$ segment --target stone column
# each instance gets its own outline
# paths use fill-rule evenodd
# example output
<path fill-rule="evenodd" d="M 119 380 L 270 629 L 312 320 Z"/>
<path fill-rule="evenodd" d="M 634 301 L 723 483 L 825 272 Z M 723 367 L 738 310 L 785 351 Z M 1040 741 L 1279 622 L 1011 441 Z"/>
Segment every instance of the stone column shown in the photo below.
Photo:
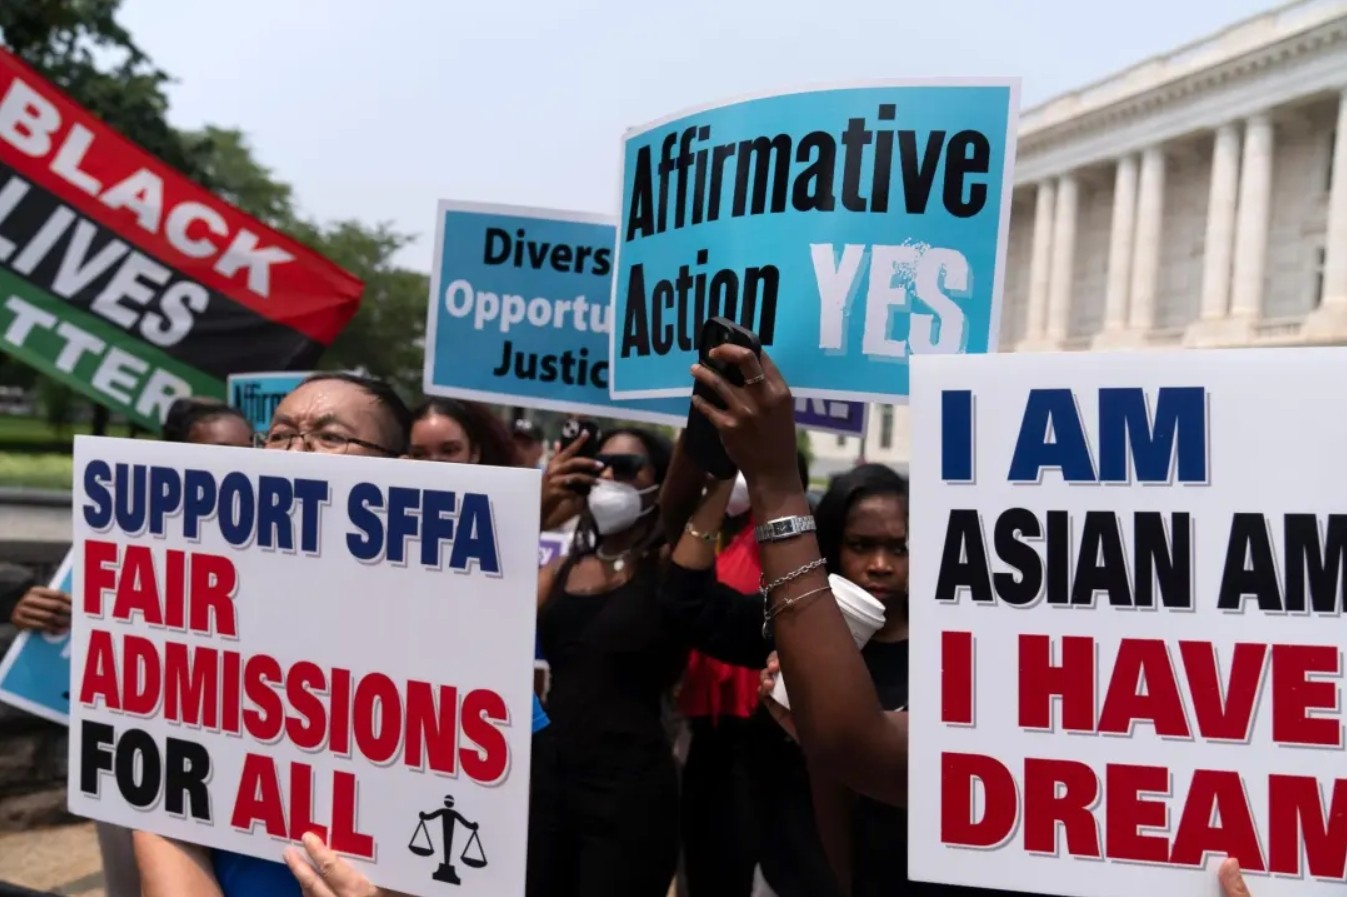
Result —
<path fill-rule="evenodd" d="M 1347 339 L 1347 87 L 1339 94 L 1339 106 L 1336 126 L 1327 214 L 1323 287 L 1319 307 L 1307 317 L 1303 333 L 1308 341 L 1340 343 Z"/>
<path fill-rule="evenodd" d="M 1266 266 L 1267 245 L 1271 210 L 1273 162 L 1273 125 L 1267 114 L 1257 114 L 1247 121 L 1240 180 L 1230 317 L 1252 321 L 1261 313 Z"/>
<path fill-rule="evenodd" d="M 1136 218 L 1135 242 L 1129 296 L 1128 328 L 1139 335 L 1151 331 L 1154 321 L 1160 267 L 1165 171 L 1165 157 L 1161 147 L 1153 146 L 1146 149 L 1142 155 Z"/>
<path fill-rule="evenodd" d="M 1341 92 L 1336 127 L 1327 220 L 1326 251 L 1322 305 L 1347 308 L 1347 88 Z"/>
<path fill-rule="evenodd" d="M 1078 202 L 1078 185 L 1074 175 L 1066 173 L 1057 182 L 1047 310 L 1046 331 L 1049 341 L 1060 341 L 1067 336 L 1071 300 L 1074 277 L 1074 252 L 1076 237 Z"/>
<path fill-rule="evenodd" d="M 1115 185 L 1108 261 L 1104 327 L 1105 332 L 1114 333 L 1124 330 L 1127 324 L 1129 289 L 1135 231 L 1136 195 L 1138 178 L 1137 159 L 1133 154 L 1118 160 L 1115 175 Z"/>
<path fill-rule="evenodd" d="M 1216 132 L 1213 152 L 1201 293 L 1200 318 L 1207 321 L 1225 319 L 1229 306 L 1239 181 L 1240 134 L 1234 124 L 1220 126 Z"/>
<path fill-rule="evenodd" d="M 1043 341 L 1046 333 L 1050 267 L 1052 253 L 1053 219 L 1055 204 L 1055 187 L 1051 181 L 1044 181 L 1037 185 L 1036 203 L 1031 253 L 1028 306 L 1026 317 L 1026 326 L 1023 344 L 1030 344 Z"/>

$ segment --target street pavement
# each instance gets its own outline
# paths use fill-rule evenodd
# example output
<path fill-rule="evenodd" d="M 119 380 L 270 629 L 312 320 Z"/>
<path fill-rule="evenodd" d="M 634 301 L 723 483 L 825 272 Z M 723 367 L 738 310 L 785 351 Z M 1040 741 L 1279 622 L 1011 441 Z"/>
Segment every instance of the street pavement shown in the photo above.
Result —
<path fill-rule="evenodd" d="M 104 897 L 103 879 L 98 844 L 93 824 L 75 825 L 12 833 L 0 834 L 0 882 L 73 897 Z"/>

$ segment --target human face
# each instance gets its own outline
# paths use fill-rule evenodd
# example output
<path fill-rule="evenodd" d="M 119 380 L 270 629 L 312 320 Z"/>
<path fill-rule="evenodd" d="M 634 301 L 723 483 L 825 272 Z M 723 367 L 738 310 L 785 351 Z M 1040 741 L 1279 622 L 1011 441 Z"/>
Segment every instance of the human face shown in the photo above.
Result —
<path fill-rule="evenodd" d="M 515 436 L 514 441 L 520 462 L 527 467 L 535 467 L 540 464 L 543 452 L 543 446 L 540 441 L 529 438 Z"/>
<path fill-rule="evenodd" d="M 251 429 L 243 420 L 231 414 L 227 414 L 200 422 L 192 426 L 186 441 L 191 444 L 243 447 L 253 447 L 253 434 Z"/>
<path fill-rule="evenodd" d="M 386 416 L 375 399 L 357 385 L 338 380 L 323 380 L 302 385 L 284 398 L 277 408 L 264 443 L 270 448 L 385 457 L 396 453 L 388 446 Z M 329 437 L 330 442 L 324 443 L 323 436 Z"/>
<path fill-rule="evenodd" d="M 618 434 L 604 441 L 601 445 L 598 454 L 598 460 L 613 462 L 606 465 L 600 476 L 606 479 L 611 479 L 627 483 L 640 492 L 656 485 L 654 468 L 649 464 L 649 456 L 640 440 L 627 434 Z"/>
<path fill-rule="evenodd" d="M 475 464 L 480 461 L 480 449 L 472 444 L 461 424 L 452 417 L 432 413 L 416 421 L 411 430 L 409 457 L 418 460 Z"/>
<path fill-rule="evenodd" d="M 892 494 L 869 495 L 851 505 L 845 523 L 839 558 L 842 576 L 862 587 L 887 607 L 905 607 L 908 598 L 907 506 L 905 498 Z"/>

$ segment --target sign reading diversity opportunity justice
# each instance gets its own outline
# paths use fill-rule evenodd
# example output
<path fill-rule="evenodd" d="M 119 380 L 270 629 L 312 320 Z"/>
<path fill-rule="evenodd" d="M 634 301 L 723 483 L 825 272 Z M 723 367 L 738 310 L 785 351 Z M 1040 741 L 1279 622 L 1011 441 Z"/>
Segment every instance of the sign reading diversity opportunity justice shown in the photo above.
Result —
<path fill-rule="evenodd" d="M 931 425 L 913 430 L 911 677 L 933 685 L 911 708 L 909 812 L 927 823 L 909 828 L 911 878 L 1016 891 L 1102 897 L 1124 894 L 1212 895 L 1216 866 L 1226 854 L 1237 858 L 1257 897 L 1341 895 L 1347 875 L 1347 781 L 1343 772 L 1342 620 L 1347 554 L 1347 488 L 1340 475 L 1347 430 L 1336 385 L 1347 375 L 1347 349 L 1297 349 L 1148 354 L 1143 365 L 1127 354 L 998 355 L 981 358 L 918 358 L 912 416 Z"/>
<path fill-rule="evenodd" d="M 678 426 L 686 421 L 692 378 L 685 376 L 681 399 L 615 400 L 609 395 L 609 332 L 611 328 L 612 257 L 616 228 L 612 219 L 594 215 L 503 206 L 442 202 L 438 212 L 435 262 L 428 315 L 423 389 L 427 394 Z M 800 401 L 796 418 L 800 426 L 855 436 L 864 433 L 867 405 L 843 401 L 815 402 Z"/>
<path fill-rule="evenodd" d="M 612 394 L 622 400 L 686 394 L 700 326 L 708 317 L 725 316 L 756 332 L 797 395 L 903 401 L 908 393 L 908 359 L 921 354 L 983 353 L 995 350 L 1008 223 L 1018 83 L 1009 81 L 932 81 L 891 83 L 773 95 L 695 110 L 629 132 L 623 142 L 622 211 L 615 262 Z"/>
<path fill-rule="evenodd" d="M 524 894 L 538 532 L 539 471 L 449 464 L 439 466 L 428 489 L 425 466 L 388 459 L 226 449 L 80 437 L 75 446 L 74 544 L 75 564 L 71 667 L 70 808 L 79 815 L 273 860 L 308 830 L 318 833 L 380 886 L 420 895 L 438 894 L 452 877 L 482 894 Z"/>

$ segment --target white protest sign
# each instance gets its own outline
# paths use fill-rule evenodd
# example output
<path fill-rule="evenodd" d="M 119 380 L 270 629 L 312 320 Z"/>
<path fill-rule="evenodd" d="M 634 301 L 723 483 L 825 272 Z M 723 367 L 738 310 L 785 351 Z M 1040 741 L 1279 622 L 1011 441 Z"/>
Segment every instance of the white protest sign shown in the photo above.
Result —
<path fill-rule="evenodd" d="M 525 879 L 540 477 L 536 470 L 439 464 L 429 479 L 423 464 L 397 460 L 79 438 L 75 445 L 73 650 L 71 676 L 70 807 L 74 814 L 276 861 L 306 831 L 316 831 L 378 885 L 417 895 L 440 894 L 456 878 L 476 893 L 523 895 Z"/>
<path fill-rule="evenodd" d="M 1237 857 L 1257 897 L 1341 895 L 1347 870 L 1347 783 L 1342 718 L 1343 575 L 1347 570 L 1347 482 L 1341 475 L 1347 416 L 1338 413 L 1347 349 L 1299 349 L 1111 354 L 1012 355 L 914 358 L 912 472 L 912 681 L 930 684 L 911 708 L 910 799 L 910 876 L 916 880 L 1085 897 L 1216 895 L 1215 868 L 1226 854 Z"/>

